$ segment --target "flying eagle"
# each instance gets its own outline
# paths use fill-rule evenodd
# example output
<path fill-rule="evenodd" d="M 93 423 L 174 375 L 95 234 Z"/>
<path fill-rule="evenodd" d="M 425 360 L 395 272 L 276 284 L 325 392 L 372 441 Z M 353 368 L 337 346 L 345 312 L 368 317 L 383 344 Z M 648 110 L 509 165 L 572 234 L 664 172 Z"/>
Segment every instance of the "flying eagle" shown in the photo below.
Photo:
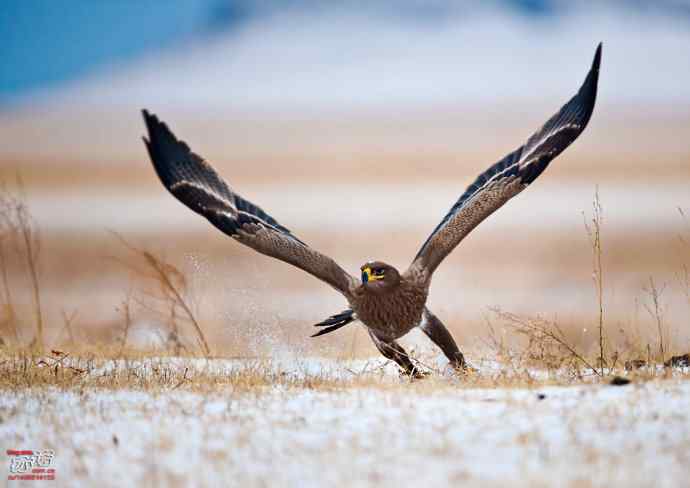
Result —
<path fill-rule="evenodd" d="M 310 247 L 258 206 L 245 199 L 232 190 L 208 163 L 177 138 L 163 122 L 144 109 L 143 114 L 148 133 L 144 141 L 159 178 L 173 196 L 229 236 L 261 253 L 291 264 L 327 283 L 345 297 L 350 308 L 315 325 L 323 328 L 312 337 L 332 332 L 358 319 L 365 325 L 374 344 L 385 357 L 396 362 L 404 372 L 414 377 L 420 375 L 406 352 L 396 341 L 417 326 L 440 348 L 453 366 L 461 371 L 466 367 L 464 357 L 446 327 L 425 305 L 433 273 L 446 256 L 481 222 L 534 181 L 556 157 L 578 137 L 587 125 L 595 106 L 602 45 L 598 44 L 591 68 L 578 92 L 523 145 L 483 172 L 464 192 L 424 243 L 407 270 L 402 272 L 381 261 L 368 262 L 361 266 L 361 281 L 341 268 L 334 260 Z"/>

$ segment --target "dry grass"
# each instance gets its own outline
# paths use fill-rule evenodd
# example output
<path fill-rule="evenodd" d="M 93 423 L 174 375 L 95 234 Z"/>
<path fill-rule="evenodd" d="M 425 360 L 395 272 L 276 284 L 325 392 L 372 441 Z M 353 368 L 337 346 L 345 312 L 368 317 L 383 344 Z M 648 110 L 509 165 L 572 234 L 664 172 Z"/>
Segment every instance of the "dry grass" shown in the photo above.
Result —
<path fill-rule="evenodd" d="M 607 364 L 605 348 L 604 329 L 604 285 L 602 259 L 602 244 L 601 233 L 603 221 L 603 208 L 600 201 L 598 186 L 595 191 L 593 202 L 593 214 L 589 223 L 585 215 L 585 226 L 590 242 L 592 248 L 593 264 L 593 278 L 595 285 L 597 299 L 598 313 L 598 333 L 599 355 L 597 359 L 599 366 L 599 375 L 604 376 L 604 368 Z"/>
<path fill-rule="evenodd" d="M 642 304 L 655 324 L 657 347 L 650 341 L 645 342 L 638 333 L 634 338 L 630 336 L 628 328 L 620 328 L 619 344 L 611 354 L 607 354 L 607 336 L 604 323 L 604 268 L 602 262 L 603 249 L 602 240 L 603 209 L 597 187 L 593 201 L 593 213 L 591 219 L 584 215 L 586 232 L 592 249 L 593 271 L 592 275 L 596 293 L 596 310 L 597 350 L 594 356 L 582 347 L 578 347 L 573 337 L 555 320 L 548 320 L 542 317 L 525 317 L 496 308 L 490 309 L 502 324 L 522 339 L 508 347 L 493 325 L 489 324 L 489 344 L 499 357 L 507 359 L 513 368 L 526 366 L 581 378 L 584 370 L 601 379 L 618 374 L 623 370 L 629 371 L 647 367 L 647 372 L 687 364 L 687 346 L 670 344 L 670 334 L 664 320 L 664 311 L 662 300 L 665 287 L 658 288 L 652 276 L 643 290 L 649 301 Z M 681 278 L 686 297 L 690 297 L 690 282 L 685 264 Z M 678 353 L 667 359 L 671 350 Z M 686 244 L 685 238 L 681 237 L 681 241 Z M 681 216 L 685 217 L 681 209 Z"/>
<path fill-rule="evenodd" d="M 119 351 L 104 350 L 75 354 L 55 349 L 46 355 L 37 355 L 30 352 L 4 349 L 0 354 L 0 390 L 15 391 L 27 388 L 92 389 L 158 391 L 181 390 L 199 392 L 226 390 L 245 392 L 263 388 L 333 390 L 376 387 L 390 390 L 411 388 L 418 392 L 481 388 L 537 388 L 549 385 L 563 385 L 607 383 L 614 374 L 623 374 L 623 367 L 607 370 L 607 377 L 599 377 L 597 367 L 582 368 L 578 362 L 584 360 L 559 341 L 558 346 L 566 351 L 564 355 L 549 357 L 549 371 L 531 365 L 536 363 L 543 367 L 543 357 L 528 357 L 502 356 L 497 363 L 494 359 L 474 360 L 478 367 L 462 375 L 442 370 L 421 380 L 411 380 L 397 375 L 394 365 L 383 360 L 361 361 L 324 361 L 316 368 L 297 359 L 286 365 L 268 358 L 234 360 L 163 356 L 154 356 L 149 353 L 129 351 L 121 357 L 115 358 Z M 643 367 L 627 374 L 629 378 L 637 382 L 669 378 L 687 378 L 690 373 L 686 368 Z"/>
<path fill-rule="evenodd" d="M 24 261 L 26 265 L 26 272 L 30 279 L 35 319 L 36 332 L 31 342 L 33 346 L 41 353 L 44 348 L 44 326 L 41 302 L 41 294 L 39 274 L 39 265 L 41 246 L 40 234 L 25 202 L 25 196 L 23 192 L 23 183 L 20 177 L 16 177 L 20 193 L 13 194 L 0 187 L 0 265 L 2 270 L 5 304 L 7 315 L 5 321 L 14 332 L 15 340 L 19 338 L 17 331 L 17 319 L 10 289 L 12 285 L 8 276 L 7 268 L 11 259 Z M 5 242 L 11 245 L 5 246 Z"/>
<path fill-rule="evenodd" d="M 340 362 L 345 370 L 337 372 L 328 367 L 317 373 L 305 371 L 297 360 L 287 368 L 275 363 L 269 358 L 257 358 L 237 360 L 211 359 L 202 359 L 190 357 L 158 356 L 146 352 L 128 351 L 124 354 L 111 350 L 82 351 L 77 355 L 55 349 L 45 356 L 31 354 L 29 350 L 4 350 L 0 355 L 0 389 L 14 390 L 24 388 L 56 387 L 66 389 L 98 388 L 113 389 L 127 389 L 151 391 L 178 389 L 197 391 L 209 391 L 226 388 L 245 391 L 257 388 L 268 387 L 328 389 L 377 385 L 382 386 L 409 383 L 404 380 L 398 381 L 395 376 L 385 377 L 382 364 L 360 366 L 359 372 L 349 368 L 347 362 Z"/>
<path fill-rule="evenodd" d="M 127 250 L 147 266 L 144 270 L 130 267 L 140 281 L 154 282 L 155 292 L 144 292 L 144 295 L 154 300 L 159 307 L 169 310 L 169 316 L 170 334 L 168 339 L 174 346 L 176 355 L 180 353 L 184 348 L 181 342 L 178 327 L 178 309 L 183 312 L 182 318 L 192 325 L 196 333 L 199 345 L 205 357 L 210 357 L 211 351 L 205 335 L 197 318 L 192 310 L 191 297 L 187 277 L 177 268 L 149 251 L 135 247 L 129 243 L 120 235 L 114 234 Z M 124 348 L 126 336 L 131 324 L 131 314 L 130 310 L 131 290 L 124 304 L 125 325 L 122 343 Z M 142 306 L 147 307 L 145 300 L 140 298 L 139 302 Z"/>
<path fill-rule="evenodd" d="M 308 386 L 312 378 L 300 382 L 287 380 L 280 375 L 272 375 L 261 361 L 241 367 L 216 370 L 194 363 L 192 358 L 154 357 L 145 353 L 131 352 L 118 359 L 107 357 L 115 351 L 97 351 L 73 357 L 69 352 L 54 350 L 48 356 L 37 356 L 19 352 L 9 355 L 4 354 L 0 364 L 0 388 L 11 390 L 25 388 L 57 387 L 63 389 L 97 388 L 154 391 L 183 388 L 187 390 L 208 391 L 224 387 L 244 390 L 272 385 Z M 328 386 L 324 380 L 323 387 Z"/>
<path fill-rule="evenodd" d="M 649 279 L 649 285 L 644 289 L 649 298 L 649 303 L 645 303 L 645 307 L 650 316 L 652 317 L 655 323 L 658 336 L 658 355 L 655 359 L 661 363 L 665 363 L 666 351 L 669 346 L 665 342 L 667 339 L 668 334 L 665 332 L 665 328 L 663 320 L 663 308 L 661 304 L 662 295 L 664 291 L 664 287 L 658 288 L 652 276 Z"/>
<path fill-rule="evenodd" d="M 582 377 L 582 367 L 586 368 L 590 373 L 600 377 L 604 376 L 603 368 L 597 369 L 594 364 L 575 348 L 558 323 L 538 317 L 524 317 L 495 308 L 492 310 L 505 326 L 525 339 L 524 346 L 514 349 L 509 349 L 496 339 L 497 335 L 492 326 L 490 336 L 490 343 L 494 345 L 501 357 L 510 357 L 514 368 L 516 358 L 520 367 L 541 367 L 551 372 L 559 371 L 565 368 L 572 375 Z"/>
<path fill-rule="evenodd" d="M 678 210 L 683 223 L 684 224 L 683 231 L 679 237 L 684 253 L 687 257 L 681 265 L 681 270 L 679 274 L 679 281 L 688 305 L 688 324 L 690 327 L 690 221 L 683 209 L 679 207 Z"/>

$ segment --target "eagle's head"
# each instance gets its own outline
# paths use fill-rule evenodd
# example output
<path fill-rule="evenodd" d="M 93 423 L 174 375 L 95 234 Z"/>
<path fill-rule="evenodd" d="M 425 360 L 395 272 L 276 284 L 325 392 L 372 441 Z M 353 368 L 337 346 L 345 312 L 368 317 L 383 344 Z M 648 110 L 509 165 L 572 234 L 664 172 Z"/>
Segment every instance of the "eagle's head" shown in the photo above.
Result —
<path fill-rule="evenodd" d="M 380 261 L 370 261 L 361 266 L 361 277 L 363 285 L 368 289 L 377 292 L 381 292 L 392 289 L 398 285 L 400 281 L 400 273 L 392 266 Z"/>

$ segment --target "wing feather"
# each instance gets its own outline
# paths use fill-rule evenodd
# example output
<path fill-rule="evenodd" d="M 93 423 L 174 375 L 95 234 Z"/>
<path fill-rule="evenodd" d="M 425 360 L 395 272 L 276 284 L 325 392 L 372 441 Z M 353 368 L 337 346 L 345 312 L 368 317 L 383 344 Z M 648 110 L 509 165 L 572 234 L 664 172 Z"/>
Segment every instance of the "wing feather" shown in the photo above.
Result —
<path fill-rule="evenodd" d="M 581 133 L 589 121 L 595 105 L 601 56 L 601 43 L 597 48 L 591 68 L 578 92 L 523 145 L 483 172 L 466 190 L 427 239 L 417 254 L 410 268 L 422 272 L 427 279 L 442 261 L 459 243 L 468 234 L 481 222 L 530 184 L 545 170 L 549 163 L 571 144 Z"/>
<path fill-rule="evenodd" d="M 205 160 L 191 151 L 187 144 L 177 139 L 167 126 L 155 116 L 144 110 L 143 114 L 149 136 L 144 141 L 155 169 L 163 185 L 181 202 L 192 210 L 208 219 L 218 229 L 257 251 L 296 266 L 313 275 L 347 296 L 356 285 L 356 280 L 328 257 L 311 248 L 295 236 L 260 207 L 236 194 Z"/>

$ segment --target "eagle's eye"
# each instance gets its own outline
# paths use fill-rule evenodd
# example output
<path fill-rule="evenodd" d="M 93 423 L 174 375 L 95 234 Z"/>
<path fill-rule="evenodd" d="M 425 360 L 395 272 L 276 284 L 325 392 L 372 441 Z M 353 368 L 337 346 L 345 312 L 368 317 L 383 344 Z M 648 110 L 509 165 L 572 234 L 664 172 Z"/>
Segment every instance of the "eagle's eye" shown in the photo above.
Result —
<path fill-rule="evenodd" d="M 382 268 L 379 268 L 374 270 L 374 274 L 377 276 L 384 276 L 385 272 L 386 271 Z"/>

